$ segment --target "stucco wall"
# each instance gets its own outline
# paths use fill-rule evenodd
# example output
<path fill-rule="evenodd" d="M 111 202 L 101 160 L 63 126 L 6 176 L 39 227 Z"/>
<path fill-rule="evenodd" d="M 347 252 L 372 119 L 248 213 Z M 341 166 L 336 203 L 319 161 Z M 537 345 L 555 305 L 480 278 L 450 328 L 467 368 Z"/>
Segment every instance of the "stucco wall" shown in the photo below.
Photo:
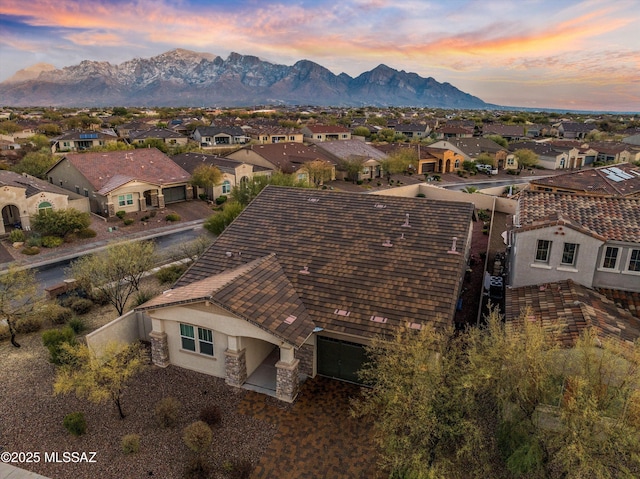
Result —
<path fill-rule="evenodd" d="M 130 311 L 124 315 L 110 322 L 98 329 L 90 333 L 86 337 L 87 345 L 99 356 L 107 344 L 114 341 L 121 343 L 129 344 L 141 339 L 146 339 L 144 332 L 145 328 L 143 315 L 134 311 Z"/>
<path fill-rule="evenodd" d="M 640 243 L 619 243 L 609 242 L 601 246 L 597 260 L 597 269 L 594 275 L 593 282 L 593 287 L 599 287 L 617 289 L 628 291 L 640 292 L 640 273 L 627 270 L 632 249 L 640 249 Z M 601 267 L 603 263 L 603 259 L 607 246 L 617 247 L 620 248 L 618 254 L 618 261 L 615 269 L 605 269 Z"/>

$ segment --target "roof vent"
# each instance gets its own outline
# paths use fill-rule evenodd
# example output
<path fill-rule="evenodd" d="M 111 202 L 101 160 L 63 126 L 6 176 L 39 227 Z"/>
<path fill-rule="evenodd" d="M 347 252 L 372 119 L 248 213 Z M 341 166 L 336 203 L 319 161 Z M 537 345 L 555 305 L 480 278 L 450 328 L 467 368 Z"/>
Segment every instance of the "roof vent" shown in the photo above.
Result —
<path fill-rule="evenodd" d="M 382 209 L 386 208 L 386 205 L 378 203 L 373 206 L 378 209 Z"/>
<path fill-rule="evenodd" d="M 449 254 L 459 254 L 461 253 L 456 250 L 457 246 L 457 242 L 458 238 L 454 236 L 453 238 L 452 236 L 452 245 L 450 250 L 446 252 Z"/>
<path fill-rule="evenodd" d="M 391 239 L 387 239 L 386 241 L 382 243 L 382 246 L 387 247 L 392 247 L 393 245 L 390 240 Z"/>
<path fill-rule="evenodd" d="M 297 316 L 293 315 L 289 315 L 284 321 L 285 324 L 291 324 L 297 320 Z"/>
<path fill-rule="evenodd" d="M 342 316 L 350 316 L 350 311 L 339 309 L 335 309 L 334 314 Z"/>
<path fill-rule="evenodd" d="M 299 271 L 299 274 L 303 274 L 305 275 L 310 274 L 308 266 L 304 266 L 302 270 Z"/>
<path fill-rule="evenodd" d="M 422 324 L 420 323 L 413 322 L 409 322 L 408 325 L 409 329 L 420 330 L 422 329 Z"/>
<path fill-rule="evenodd" d="M 409 215 L 408 212 L 405 216 L 405 221 L 402 225 L 402 227 L 411 227 L 411 226 L 409 222 Z"/>
<path fill-rule="evenodd" d="M 379 323 L 386 323 L 388 320 L 388 318 L 379 316 L 375 316 L 373 314 L 370 318 L 371 321 Z"/>
<path fill-rule="evenodd" d="M 315 203 L 319 202 L 319 198 L 311 198 L 311 197 L 307 199 L 308 202 Z"/>
<path fill-rule="evenodd" d="M 234 254 L 230 251 L 228 251 L 224 254 L 228 257 L 232 257 L 233 255 Z"/>

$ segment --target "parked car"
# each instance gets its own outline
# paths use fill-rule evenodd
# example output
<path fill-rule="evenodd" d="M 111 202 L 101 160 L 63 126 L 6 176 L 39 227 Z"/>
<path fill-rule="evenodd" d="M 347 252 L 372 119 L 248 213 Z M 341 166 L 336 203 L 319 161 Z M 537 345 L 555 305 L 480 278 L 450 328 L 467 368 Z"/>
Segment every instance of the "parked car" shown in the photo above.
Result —
<path fill-rule="evenodd" d="M 476 164 L 476 167 L 477 171 L 484 173 L 488 175 L 497 175 L 499 170 L 495 167 L 491 165 L 485 164 Z"/>

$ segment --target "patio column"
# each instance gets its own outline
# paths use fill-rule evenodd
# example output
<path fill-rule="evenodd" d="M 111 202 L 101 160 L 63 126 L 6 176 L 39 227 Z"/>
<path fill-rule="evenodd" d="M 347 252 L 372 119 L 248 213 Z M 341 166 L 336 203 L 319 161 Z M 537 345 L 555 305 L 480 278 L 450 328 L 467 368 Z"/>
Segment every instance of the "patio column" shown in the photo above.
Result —
<path fill-rule="evenodd" d="M 138 198 L 139 206 L 139 210 L 142 211 L 146 211 L 146 199 L 143 194 Z"/>
<path fill-rule="evenodd" d="M 246 356 L 246 349 L 242 348 L 240 338 L 233 336 L 228 336 L 228 348 L 225 352 L 225 383 L 231 386 L 241 387 L 247 379 Z"/>
<path fill-rule="evenodd" d="M 164 332 L 152 330 L 149 334 L 151 341 L 152 363 L 163 368 L 167 367 L 170 363 L 167 336 L 168 335 Z"/>
<path fill-rule="evenodd" d="M 158 208 L 162 208 L 161 209 L 165 207 L 165 202 L 164 195 L 162 194 L 158 194 L 157 198 L 158 202 Z"/>
<path fill-rule="evenodd" d="M 280 360 L 276 364 L 277 375 L 276 382 L 276 394 L 277 398 L 283 401 L 290 402 L 294 401 L 299 391 L 299 367 L 300 361 L 294 357 L 294 348 L 282 346 L 280 349 Z"/>

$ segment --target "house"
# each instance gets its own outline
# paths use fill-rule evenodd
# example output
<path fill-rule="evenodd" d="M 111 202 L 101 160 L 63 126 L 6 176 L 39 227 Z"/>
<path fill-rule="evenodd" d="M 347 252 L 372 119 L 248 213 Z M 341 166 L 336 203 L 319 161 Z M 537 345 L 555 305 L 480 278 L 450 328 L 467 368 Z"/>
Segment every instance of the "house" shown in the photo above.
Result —
<path fill-rule="evenodd" d="M 598 132 L 597 127 L 592 124 L 587 123 L 571 122 L 562 122 L 557 126 L 558 136 L 568 139 L 584 139 L 588 134 Z"/>
<path fill-rule="evenodd" d="M 325 125 L 317 124 L 315 125 L 308 125 L 302 128 L 301 131 L 303 133 L 305 140 L 312 140 L 318 142 L 323 142 L 341 140 L 351 140 L 351 133 L 349 129 L 345 127 L 337 125 Z"/>
<path fill-rule="evenodd" d="M 406 139 L 421 139 L 428 138 L 432 130 L 430 126 L 426 124 L 411 123 L 409 124 L 399 124 L 395 126 L 394 131 L 398 134 L 404 135 Z"/>
<path fill-rule="evenodd" d="M 188 137 L 170 129 L 162 128 L 147 129 L 149 130 L 134 131 L 130 132 L 129 139 L 129 144 L 143 144 L 148 140 L 158 140 L 168 145 L 175 146 L 183 146 L 187 144 L 189 140 Z"/>
<path fill-rule="evenodd" d="M 194 140 L 198 142 L 203 147 L 237 145 L 247 143 L 249 139 L 243 129 L 237 126 L 211 126 L 207 127 L 197 127 L 192 136 Z"/>
<path fill-rule="evenodd" d="M 250 181 L 255 176 L 263 175 L 270 176 L 273 170 L 265 167 L 241 162 L 228 158 L 224 158 L 213 155 L 191 152 L 173 156 L 172 160 L 191 175 L 192 175 L 197 167 L 204 164 L 217 167 L 221 171 L 223 179 L 221 183 L 212 187 L 205 191 L 198 188 L 197 194 L 204 194 L 209 198 L 214 199 L 224 195 L 230 194 L 233 187 L 242 183 Z"/>
<path fill-rule="evenodd" d="M 473 138 L 453 139 L 445 141 L 438 141 L 428 146 L 432 149 L 450 150 L 458 155 L 453 164 L 453 169 L 449 169 L 445 163 L 445 172 L 449 172 L 460 168 L 463 161 L 475 161 L 482 154 L 488 155 L 493 159 L 494 165 L 500 169 L 514 169 L 516 166 L 513 154 L 508 150 L 489 138 L 475 137 Z"/>
<path fill-rule="evenodd" d="M 530 189 L 534 191 L 559 192 L 592 195 L 609 195 L 640 198 L 640 168 L 628 163 L 624 163 L 613 166 L 604 166 L 595 168 L 583 169 L 558 175 L 530 180 Z"/>
<path fill-rule="evenodd" d="M 381 163 L 388 156 L 371 145 L 356 139 L 350 139 L 337 142 L 322 142 L 314 143 L 316 150 L 326 156 L 340 168 L 341 162 L 356 158 L 363 159 L 362 169 L 358 175 L 358 180 L 380 178 L 384 174 Z"/>
<path fill-rule="evenodd" d="M 623 142 L 605 141 L 601 141 L 599 142 L 590 142 L 589 146 L 597 152 L 596 161 L 607 163 L 619 163 L 634 162 L 640 160 L 640 148 L 638 148 Z"/>
<path fill-rule="evenodd" d="M 227 384 L 238 387 L 256 385 L 255 371 L 269 379 L 262 389 L 285 401 L 294 401 L 301 377 L 320 375 L 359 383 L 358 371 L 365 358 L 364 348 L 374 336 L 391 335 L 401 326 L 419 330 L 426 325 L 440 328 L 451 327 L 467 264 L 472 226 L 473 205 L 469 203 L 411 198 L 384 197 L 351 193 L 268 186 L 253 201 L 196 261 L 171 289 L 137 308 L 151 318 L 152 362 L 163 368 L 170 364 L 224 378 Z"/>
<path fill-rule="evenodd" d="M 163 208 L 169 203 L 193 199 L 193 189 L 189 183 L 190 174 L 175 163 L 166 155 L 155 148 L 144 148 L 124 151 L 67 154 L 51 167 L 46 174 L 50 183 L 90 198 L 91 212 L 111 217 L 121 210 L 128 212 L 145 211 L 150 208 Z"/>
<path fill-rule="evenodd" d="M 301 143 L 288 142 L 286 143 L 281 143 L 257 145 L 251 145 L 233 152 L 225 157 L 241 162 L 264 167 L 272 170 L 279 171 L 288 174 L 296 174 L 299 181 L 309 181 L 308 173 L 305 168 L 305 164 L 313 161 L 323 161 L 329 163 L 332 169 L 331 180 L 335 180 L 335 162 L 321 151 Z"/>
<path fill-rule="evenodd" d="M 96 147 L 100 147 L 117 143 L 118 137 L 109 133 L 93 131 L 87 131 L 77 132 L 73 131 L 65 134 L 53 140 L 51 144 L 51 149 L 53 153 L 63 153 L 68 152 L 81 151 Z"/>
<path fill-rule="evenodd" d="M 469 138 L 473 137 L 474 130 L 467 128 L 459 126 L 450 126 L 446 124 L 445 125 L 437 129 L 434 133 L 436 139 L 442 140 Z"/>
<path fill-rule="evenodd" d="M 570 279 L 589 288 L 607 288 L 640 292 L 640 198 L 563 193 L 554 193 L 524 190 L 520 193 L 514 223 L 509 232 L 509 285 L 516 287 L 542 284 Z"/>
<path fill-rule="evenodd" d="M 253 127 L 248 131 L 252 139 L 262 144 L 292 142 L 302 143 L 304 140 L 304 135 L 300 129 L 290 128 L 285 128 L 277 126 L 262 126 L 260 127 Z"/>
<path fill-rule="evenodd" d="M 525 131 L 526 127 L 523 125 L 507 125 L 499 123 L 491 123 L 482 125 L 482 136 L 494 135 L 498 135 L 509 141 L 520 140 L 526 137 Z"/>
<path fill-rule="evenodd" d="M 41 211 L 54 210 L 72 208 L 82 212 L 89 212 L 89 202 L 87 198 L 26 174 L 20 174 L 7 170 L 0 170 L 0 211 L 2 215 L 2 221 L 0 225 L 0 235 L 4 235 L 17 226 L 25 230 L 30 230 L 30 216 L 36 215 Z"/>
<path fill-rule="evenodd" d="M 545 142 L 524 141 L 509 144 L 509 151 L 514 152 L 520 149 L 529 149 L 538 155 L 538 165 L 544 168 L 554 170 L 572 168 L 579 168 L 584 166 L 581 162 L 581 158 L 577 147 L 557 146 L 551 143 Z"/>
<path fill-rule="evenodd" d="M 428 175 L 432 173 L 440 173 L 447 163 L 445 162 L 449 159 L 449 166 L 455 163 L 455 153 L 449 150 L 431 149 L 427 147 L 417 144 L 399 143 L 401 144 L 385 144 L 375 145 L 375 148 L 388 155 L 392 154 L 400 149 L 409 149 L 414 151 L 417 159 L 417 168 L 416 172 L 420 174 Z M 450 158 L 444 157 L 451 154 Z"/>

